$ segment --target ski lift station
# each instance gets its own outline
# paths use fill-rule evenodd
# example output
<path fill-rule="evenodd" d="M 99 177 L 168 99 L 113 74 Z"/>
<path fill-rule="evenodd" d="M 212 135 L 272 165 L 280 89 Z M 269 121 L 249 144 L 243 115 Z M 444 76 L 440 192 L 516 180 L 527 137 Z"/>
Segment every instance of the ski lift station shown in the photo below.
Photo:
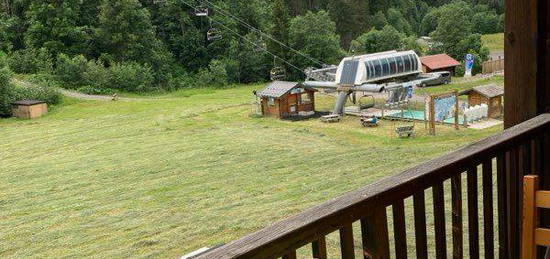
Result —
<path fill-rule="evenodd" d="M 414 75 L 418 75 L 422 72 L 420 59 L 414 51 L 405 51 L 401 52 L 393 51 L 384 52 L 353 57 L 349 57 L 342 60 L 338 68 L 336 76 L 336 81 L 342 86 L 355 86 L 372 83 Z"/>
<path fill-rule="evenodd" d="M 325 88 L 332 89 L 346 87 L 355 92 L 381 92 L 390 87 L 397 87 L 404 82 L 416 80 L 422 72 L 420 59 L 414 51 L 390 51 L 384 52 L 344 58 L 336 69 L 335 82 L 315 81 L 310 81 L 306 80 L 305 86 L 315 88 Z"/>

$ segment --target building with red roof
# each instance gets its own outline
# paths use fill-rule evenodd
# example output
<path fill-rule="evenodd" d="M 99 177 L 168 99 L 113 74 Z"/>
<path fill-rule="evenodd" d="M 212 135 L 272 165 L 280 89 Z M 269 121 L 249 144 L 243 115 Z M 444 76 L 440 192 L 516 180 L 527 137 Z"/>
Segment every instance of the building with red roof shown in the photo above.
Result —
<path fill-rule="evenodd" d="M 425 56 L 420 58 L 422 63 L 423 71 L 426 73 L 446 71 L 451 72 L 454 76 L 455 70 L 457 66 L 461 65 L 461 63 L 446 54 L 436 54 L 438 55 Z"/>

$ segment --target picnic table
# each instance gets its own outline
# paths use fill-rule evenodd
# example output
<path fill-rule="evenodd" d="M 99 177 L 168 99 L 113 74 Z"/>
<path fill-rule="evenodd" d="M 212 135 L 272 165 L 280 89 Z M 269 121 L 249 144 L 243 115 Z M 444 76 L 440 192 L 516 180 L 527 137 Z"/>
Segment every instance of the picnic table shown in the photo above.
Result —
<path fill-rule="evenodd" d="M 340 121 L 342 117 L 340 115 L 334 114 L 330 114 L 332 115 L 326 115 L 321 117 L 321 121 L 327 123 L 331 123 L 338 122 Z"/>
<path fill-rule="evenodd" d="M 414 126 L 404 126 L 396 127 L 396 132 L 399 136 L 400 138 L 409 137 L 413 137 L 414 135 L 414 127 L 416 126 L 412 125 Z"/>

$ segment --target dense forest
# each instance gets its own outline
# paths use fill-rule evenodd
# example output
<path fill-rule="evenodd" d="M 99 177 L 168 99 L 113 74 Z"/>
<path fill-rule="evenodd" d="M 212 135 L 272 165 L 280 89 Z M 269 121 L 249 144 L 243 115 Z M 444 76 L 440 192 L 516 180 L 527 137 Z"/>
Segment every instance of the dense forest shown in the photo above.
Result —
<path fill-rule="evenodd" d="M 301 70 L 309 66 L 319 67 L 325 64 L 337 64 L 342 57 L 350 53 L 368 53 L 393 49 L 415 49 L 419 54 L 445 52 L 461 61 L 466 52 L 475 54 L 481 62 L 489 52 L 482 46 L 480 35 L 503 31 L 503 0 L 472 0 L 462 1 L 438 0 L 201 0 L 0 0 L 0 67 L 4 64 L 13 72 L 23 74 L 43 74 L 67 87 L 90 93 L 104 93 L 115 90 L 136 92 L 206 86 L 221 87 L 235 83 L 248 83 L 268 80 L 272 67 L 284 67 L 292 79 L 303 78 Z M 426 48 L 416 40 L 421 36 L 430 36 L 436 44 Z M 208 8 L 209 16 L 198 15 L 199 11 Z"/>

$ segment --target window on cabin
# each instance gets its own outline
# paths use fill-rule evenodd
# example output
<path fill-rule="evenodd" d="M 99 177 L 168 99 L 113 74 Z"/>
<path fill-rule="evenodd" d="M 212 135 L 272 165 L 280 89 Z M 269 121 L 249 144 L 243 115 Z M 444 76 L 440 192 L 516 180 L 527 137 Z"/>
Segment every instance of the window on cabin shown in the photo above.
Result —
<path fill-rule="evenodd" d="M 307 104 L 311 103 L 311 99 L 309 93 L 305 92 L 300 95 L 300 100 L 302 104 Z"/>
<path fill-rule="evenodd" d="M 274 98 L 273 97 L 269 97 L 268 100 L 268 105 L 270 106 L 274 106 L 275 104 Z"/>

